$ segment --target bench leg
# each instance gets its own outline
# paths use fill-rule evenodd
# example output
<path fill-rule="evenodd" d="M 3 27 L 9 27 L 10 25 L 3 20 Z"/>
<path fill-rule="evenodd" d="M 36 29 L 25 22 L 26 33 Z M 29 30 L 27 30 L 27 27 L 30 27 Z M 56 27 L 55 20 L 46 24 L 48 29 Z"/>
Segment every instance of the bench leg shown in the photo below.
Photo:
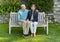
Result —
<path fill-rule="evenodd" d="M 48 34 L 48 25 L 46 30 L 47 36 Z"/>
<path fill-rule="evenodd" d="M 9 25 L 9 34 L 11 34 L 11 27 Z"/>

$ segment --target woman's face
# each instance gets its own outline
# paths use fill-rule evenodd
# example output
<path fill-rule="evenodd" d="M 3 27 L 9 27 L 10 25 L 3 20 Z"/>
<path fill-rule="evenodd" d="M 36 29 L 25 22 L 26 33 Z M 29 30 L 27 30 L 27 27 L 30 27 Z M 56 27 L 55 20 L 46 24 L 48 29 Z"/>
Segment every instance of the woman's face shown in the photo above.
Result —
<path fill-rule="evenodd" d="M 35 11 L 33 10 L 35 10 L 35 6 L 33 6 L 35 5 L 31 6 L 31 10 Z"/>

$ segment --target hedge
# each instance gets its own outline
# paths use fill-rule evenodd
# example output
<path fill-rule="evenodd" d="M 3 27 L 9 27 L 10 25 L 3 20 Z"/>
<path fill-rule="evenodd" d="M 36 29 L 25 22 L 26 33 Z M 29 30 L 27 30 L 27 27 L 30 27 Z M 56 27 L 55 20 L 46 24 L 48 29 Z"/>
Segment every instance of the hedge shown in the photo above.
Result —
<path fill-rule="evenodd" d="M 40 11 L 42 10 L 43 11 L 47 13 L 49 13 L 53 12 L 53 7 L 54 3 L 53 0 L 27 0 L 26 6 L 27 4 L 28 9 L 30 9 L 31 4 L 35 4 L 37 9 Z"/>
<path fill-rule="evenodd" d="M 7 14 L 11 12 L 12 10 L 12 12 L 16 12 L 20 9 L 21 1 L 22 0 L 6 0 L 8 1 L 4 0 L 0 0 L 0 14 Z M 49 13 L 53 12 L 53 7 L 54 3 L 53 0 L 26 0 L 26 4 L 28 9 L 30 9 L 31 4 L 36 4 L 36 7 L 40 12 L 41 10 L 47 13 Z"/>

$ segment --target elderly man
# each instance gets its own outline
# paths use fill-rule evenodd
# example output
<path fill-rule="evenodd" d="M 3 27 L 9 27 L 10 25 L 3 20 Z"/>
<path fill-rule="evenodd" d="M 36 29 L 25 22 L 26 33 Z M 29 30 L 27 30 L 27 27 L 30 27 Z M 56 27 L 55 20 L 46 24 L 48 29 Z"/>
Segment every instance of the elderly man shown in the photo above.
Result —
<path fill-rule="evenodd" d="M 26 37 L 28 36 L 29 30 L 29 25 L 27 25 L 26 17 L 27 19 L 28 10 L 26 8 L 25 4 L 23 4 L 22 3 L 21 8 L 18 12 L 18 24 L 21 25 L 22 23 L 23 31 L 23 36 Z"/>

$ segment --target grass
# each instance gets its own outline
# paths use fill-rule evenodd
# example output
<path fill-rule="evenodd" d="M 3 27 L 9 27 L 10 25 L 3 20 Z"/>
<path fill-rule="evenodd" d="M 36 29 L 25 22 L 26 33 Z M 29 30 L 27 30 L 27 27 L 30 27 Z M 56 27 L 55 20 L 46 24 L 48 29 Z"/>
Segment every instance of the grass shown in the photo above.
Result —
<path fill-rule="evenodd" d="M 38 26 L 37 32 L 37 36 L 36 37 L 32 37 L 30 36 L 27 38 L 23 38 L 22 33 L 22 28 L 16 28 L 18 27 L 12 28 L 12 34 L 10 36 L 8 33 L 8 24 L 0 24 L 0 42 L 60 42 L 60 24 L 56 25 L 57 24 L 49 24 L 49 34 L 47 36 L 44 30 L 42 29 L 44 28 L 39 28 Z"/>

